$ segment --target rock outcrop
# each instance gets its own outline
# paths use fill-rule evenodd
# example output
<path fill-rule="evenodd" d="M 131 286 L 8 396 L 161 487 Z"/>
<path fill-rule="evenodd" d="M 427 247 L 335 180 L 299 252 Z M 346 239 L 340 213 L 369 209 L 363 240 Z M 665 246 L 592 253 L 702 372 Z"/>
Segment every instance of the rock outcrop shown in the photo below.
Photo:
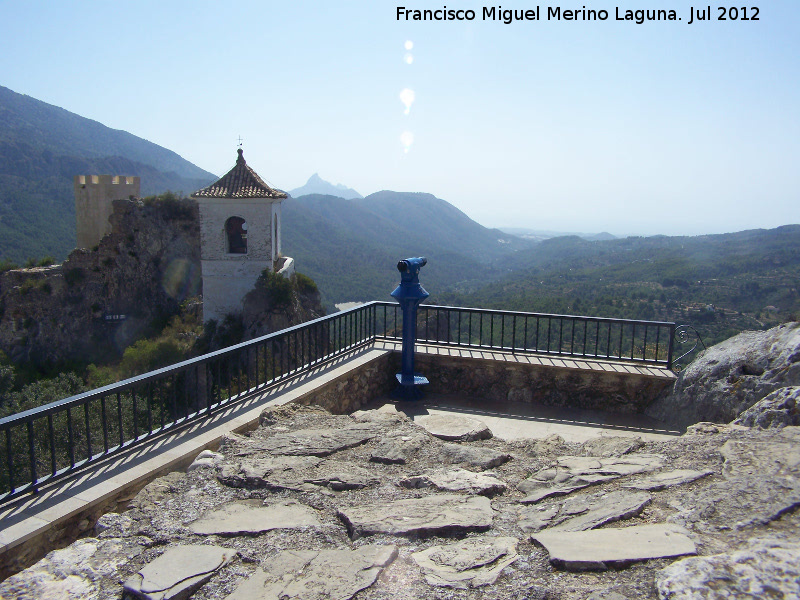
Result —
<path fill-rule="evenodd" d="M 1 598 L 119 598 L 125 590 L 139 598 L 176 597 L 195 589 L 193 599 L 314 598 L 517 599 L 600 600 L 799 597 L 798 542 L 800 531 L 800 427 L 764 428 L 703 423 L 690 428 L 685 435 L 662 441 L 639 440 L 628 445 L 614 438 L 578 444 L 560 440 L 507 442 L 494 438 L 456 443 L 441 440 L 402 415 L 369 411 L 337 416 L 309 407 L 265 412 L 262 425 L 248 436 L 227 435 L 216 455 L 204 454 L 201 467 L 157 479 L 143 489 L 124 514 L 102 516 L 92 536 L 52 552 L 33 566 L 0 583 Z M 405 462 L 373 460 L 389 439 L 401 445 Z M 481 494 L 475 475 L 504 482 L 489 498 Z M 465 476 L 470 485 L 447 487 Z M 428 486 L 403 485 L 416 477 Z M 359 480 L 359 486 L 338 484 Z"/>
<path fill-rule="evenodd" d="M 0 275 L 0 348 L 16 363 L 58 364 L 68 360 L 90 362 L 117 355 L 147 330 L 153 321 L 164 320 L 178 313 L 181 302 L 201 292 L 199 220 L 196 204 L 189 200 L 155 201 L 147 204 L 136 200 L 116 200 L 111 218 L 112 232 L 103 238 L 95 249 L 75 249 L 61 266 L 8 271 Z"/>
<path fill-rule="evenodd" d="M 683 427 L 703 421 L 728 423 L 769 394 L 783 387 L 800 385 L 800 321 L 784 324 L 766 331 L 748 331 L 733 337 L 704 351 L 679 375 L 671 393 L 649 406 L 646 412 L 650 416 Z"/>

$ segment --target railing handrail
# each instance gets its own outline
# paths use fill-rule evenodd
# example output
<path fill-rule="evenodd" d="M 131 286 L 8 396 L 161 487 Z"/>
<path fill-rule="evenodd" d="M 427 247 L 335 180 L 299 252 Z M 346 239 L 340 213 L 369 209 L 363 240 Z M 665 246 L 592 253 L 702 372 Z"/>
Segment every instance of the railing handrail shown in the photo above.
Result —
<path fill-rule="evenodd" d="M 108 385 L 83 392 L 43 406 L 37 407 L 0 419 L 0 427 L 15 421 L 24 421 L 31 416 L 41 416 L 71 406 L 82 405 L 84 400 L 103 395 L 108 395 L 125 388 L 159 378 L 160 376 L 194 366 L 214 358 L 220 357 L 248 347 L 257 345 L 269 340 L 306 328 L 324 321 L 340 318 L 344 314 L 361 310 L 365 306 L 377 303 L 375 301 L 325 316 L 224 348 L 119 381 Z"/>

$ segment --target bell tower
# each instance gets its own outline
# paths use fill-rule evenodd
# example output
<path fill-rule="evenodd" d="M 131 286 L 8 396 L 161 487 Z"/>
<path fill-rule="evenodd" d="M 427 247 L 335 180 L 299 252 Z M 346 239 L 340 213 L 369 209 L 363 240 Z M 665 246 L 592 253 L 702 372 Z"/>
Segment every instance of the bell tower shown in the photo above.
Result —
<path fill-rule="evenodd" d="M 214 319 L 221 322 L 227 314 L 241 314 L 243 298 L 254 286 L 259 276 L 265 269 L 276 270 L 281 252 L 281 203 L 288 196 L 285 192 L 270 188 L 246 162 L 243 156 L 243 150 L 239 148 L 235 166 L 217 182 L 190 195 L 198 203 L 200 218 L 202 280 L 203 284 L 203 318 L 205 322 Z"/>

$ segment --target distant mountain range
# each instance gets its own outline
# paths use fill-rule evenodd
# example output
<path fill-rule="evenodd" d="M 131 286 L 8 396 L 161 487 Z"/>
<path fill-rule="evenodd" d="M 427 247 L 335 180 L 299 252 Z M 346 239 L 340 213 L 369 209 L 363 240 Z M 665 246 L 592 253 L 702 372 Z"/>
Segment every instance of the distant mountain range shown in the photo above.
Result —
<path fill-rule="evenodd" d="M 189 193 L 212 182 L 217 177 L 185 160 L 174 152 L 126 132 L 112 129 L 97 122 L 0 86 L 0 258 L 21 262 L 28 258 L 49 255 L 60 261 L 75 247 L 75 224 L 73 176 L 81 174 L 104 174 L 141 176 L 141 194 L 149 195 L 171 190 Z"/>
<path fill-rule="evenodd" d="M 516 252 L 531 246 L 532 242 L 478 224 L 452 205 L 430 194 L 386 191 L 381 191 L 361 199 L 347 200 L 332 196 L 310 195 L 287 199 L 283 204 L 283 251 L 295 259 L 298 269 L 317 281 L 327 308 L 331 309 L 335 303 L 387 298 L 399 279 L 396 266 L 399 259 L 411 256 L 425 256 L 430 260 L 420 278 L 433 288 L 471 289 L 497 277 L 494 265 L 499 259 L 507 260 Z"/>
<path fill-rule="evenodd" d="M 323 179 L 315 172 L 309 179 L 306 184 L 288 192 L 291 196 L 296 198 L 301 196 L 313 194 L 326 195 L 334 196 L 345 199 L 359 199 L 364 197 L 355 190 L 342 184 L 333 184 Z"/>
<path fill-rule="evenodd" d="M 571 236 L 576 236 L 588 241 L 601 241 L 617 239 L 617 237 L 607 232 L 595 233 L 562 232 L 549 230 L 537 230 L 525 228 L 509 227 L 500 227 L 499 229 L 504 232 L 526 239 L 538 242 L 556 237 Z"/>

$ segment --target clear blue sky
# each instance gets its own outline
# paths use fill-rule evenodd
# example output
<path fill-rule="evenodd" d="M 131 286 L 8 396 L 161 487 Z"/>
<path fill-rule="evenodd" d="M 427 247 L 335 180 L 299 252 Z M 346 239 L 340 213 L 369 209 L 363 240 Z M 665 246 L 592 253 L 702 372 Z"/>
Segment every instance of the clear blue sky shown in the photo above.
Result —
<path fill-rule="evenodd" d="M 624 3 L 585 1 L 587 9 L 608 10 L 608 21 L 546 21 L 547 4 L 540 3 L 540 22 L 483 22 L 479 2 L 289 1 L 138 0 L 134 2 L 0 1 L 0 84 L 172 149 L 204 169 L 220 175 L 233 166 L 238 136 L 243 136 L 246 160 L 266 179 L 283 190 L 298 187 L 313 173 L 367 194 L 383 189 L 430 192 L 452 203 L 485 225 L 628 234 L 684 234 L 713 233 L 800 223 L 800 1 L 770 0 L 759 4 L 759 21 L 717 21 L 719 11 L 712 5 L 713 20 L 688 25 L 691 3 L 680 1 Z M 398 4 L 416 9 L 471 8 L 478 13 L 474 21 L 405 22 L 395 19 Z M 615 7 L 621 10 L 654 7 L 675 10 L 682 22 L 616 22 Z M 400 98 L 404 88 L 415 92 L 408 115 Z M 503 3 L 503 9 L 531 8 L 532 2 Z"/>

